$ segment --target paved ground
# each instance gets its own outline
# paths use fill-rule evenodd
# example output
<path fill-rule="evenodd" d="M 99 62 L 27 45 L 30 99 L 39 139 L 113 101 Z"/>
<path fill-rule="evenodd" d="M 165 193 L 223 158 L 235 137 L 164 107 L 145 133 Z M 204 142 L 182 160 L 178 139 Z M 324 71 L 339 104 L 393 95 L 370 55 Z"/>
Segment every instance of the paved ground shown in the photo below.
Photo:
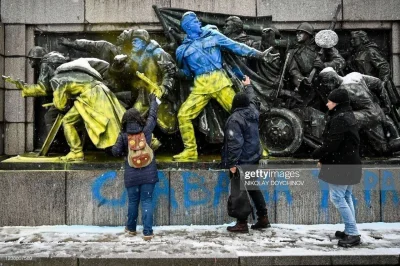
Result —
<path fill-rule="evenodd" d="M 291 225 L 277 224 L 261 232 L 251 230 L 249 234 L 233 234 L 226 231 L 226 225 L 214 226 L 172 226 L 154 227 L 156 237 L 150 242 L 143 241 L 141 233 L 137 236 L 129 236 L 123 233 L 123 227 L 67 226 L 13 227 L 0 227 L 0 265 L 126 265 L 186 265 L 370 265 L 400 265 L 399 259 L 400 253 L 400 223 L 371 223 L 359 225 L 362 236 L 362 245 L 352 248 L 342 248 L 337 246 L 337 240 L 333 237 L 335 230 L 342 230 L 343 225 Z"/>

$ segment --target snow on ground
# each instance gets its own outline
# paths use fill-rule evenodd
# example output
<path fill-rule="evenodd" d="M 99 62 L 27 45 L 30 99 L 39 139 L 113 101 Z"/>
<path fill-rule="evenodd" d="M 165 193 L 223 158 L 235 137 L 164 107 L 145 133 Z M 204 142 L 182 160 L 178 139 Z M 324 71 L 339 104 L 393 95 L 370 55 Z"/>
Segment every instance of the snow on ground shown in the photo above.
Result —
<path fill-rule="evenodd" d="M 138 236 L 129 236 L 123 232 L 124 227 L 72 226 L 5 227 L 0 227 L 0 257 L 13 256 L 58 257 L 168 257 L 216 256 L 221 257 L 232 255 L 249 256 L 331 255 L 375 255 L 400 254 L 400 223 L 367 223 L 358 225 L 362 236 L 362 242 L 360 246 L 346 249 L 337 246 L 337 241 L 334 237 L 335 230 L 343 230 L 343 225 L 303 225 L 273 224 L 271 228 L 260 231 L 250 230 L 250 234 L 234 234 L 226 231 L 226 225 L 210 226 L 162 226 L 154 227 L 155 238 L 149 242 L 143 241 L 141 231 L 142 227 L 138 226 Z"/>

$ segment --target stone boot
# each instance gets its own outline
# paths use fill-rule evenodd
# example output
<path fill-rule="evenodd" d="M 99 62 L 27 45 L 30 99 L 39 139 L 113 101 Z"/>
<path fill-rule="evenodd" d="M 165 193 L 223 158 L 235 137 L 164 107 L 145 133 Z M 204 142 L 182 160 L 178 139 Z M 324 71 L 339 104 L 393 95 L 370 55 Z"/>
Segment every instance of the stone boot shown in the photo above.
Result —
<path fill-rule="evenodd" d="M 196 150 L 188 149 L 184 149 L 184 151 L 178 154 L 173 156 L 173 160 L 175 161 L 188 162 L 196 161 L 198 157 L 197 148 Z"/>
<path fill-rule="evenodd" d="M 78 152 L 74 152 L 72 151 L 70 152 L 65 156 L 60 157 L 60 160 L 65 161 L 80 161 L 84 160 L 84 153 L 82 151 Z"/>
<path fill-rule="evenodd" d="M 244 221 L 240 221 L 238 220 L 236 224 L 237 225 L 232 226 L 228 226 L 227 229 L 229 232 L 238 233 L 248 233 L 249 231 L 247 221 L 248 220 Z"/>

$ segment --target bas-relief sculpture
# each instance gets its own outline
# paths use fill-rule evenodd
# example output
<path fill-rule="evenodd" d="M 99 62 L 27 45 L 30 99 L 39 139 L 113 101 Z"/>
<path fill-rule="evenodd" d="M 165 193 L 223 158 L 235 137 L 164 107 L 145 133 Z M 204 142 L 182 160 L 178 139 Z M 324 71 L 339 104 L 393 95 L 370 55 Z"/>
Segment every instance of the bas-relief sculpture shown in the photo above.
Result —
<path fill-rule="evenodd" d="M 268 21 L 263 25 L 252 24 L 236 16 L 200 12 L 198 17 L 194 12 L 183 14 L 188 10 L 174 9 L 161 9 L 155 8 L 170 44 L 164 46 L 166 51 L 144 30 L 126 30 L 118 37 L 116 45 L 103 41 L 76 40 L 60 39 L 59 44 L 74 49 L 83 50 L 103 60 L 80 59 L 73 61 L 56 52 L 47 53 L 39 48 L 34 48 L 28 57 L 32 62 L 32 66 L 41 69 L 37 84 L 29 85 L 5 76 L 6 81 L 15 84 L 22 92 L 23 97 L 53 96 L 53 102 L 45 118 L 49 134 L 61 113 L 63 130 L 71 152 L 59 159 L 66 161 L 84 160 L 80 123 L 96 148 L 105 149 L 113 145 L 121 126 L 120 121 L 125 108 L 135 107 L 145 116 L 148 109 L 148 93 L 157 93 L 164 103 L 158 114 L 158 124 L 163 134 L 173 134 L 179 128 L 184 146 L 184 151 L 173 158 L 178 161 L 196 161 L 198 157 L 194 128 L 191 121 L 199 116 L 200 130 L 221 141 L 220 132 L 224 122 L 224 112 L 229 112 L 233 95 L 241 89 L 241 80 L 245 74 L 251 78 L 263 110 L 260 123 L 260 141 L 271 156 L 291 156 L 302 150 L 303 145 L 309 151 L 321 145 L 321 137 L 325 122 L 324 116 L 327 93 L 335 88 L 344 87 L 348 90 L 355 113 L 360 114 L 358 118 L 360 131 L 364 132 L 365 154 L 390 156 L 398 150 L 399 124 L 397 105 L 400 101 L 399 93 L 390 78 L 390 68 L 376 45 L 370 42 L 366 33 L 362 31 L 353 31 L 350 45 L 354 48 L 347 57 L 347 62 L 333 46 L 317 40 L 313 26 L 305 21 L 296 28 L 296 42 L 283 38 L 279 30 Z M 162 143 L 153 135 L 152 147 L 156 150 Z M 349 69 L 358 72 L 346 76 L 343 71 Z M 216 25 L 202 24 L 202 20 L 215 22 Z M 212 102 L 208 103 L 209 99 L 216 99 L 220 106 Z M 254 35 L 246 35 L 247 28 Z M 360 104 L 361 97 L 366 101 Z"/>

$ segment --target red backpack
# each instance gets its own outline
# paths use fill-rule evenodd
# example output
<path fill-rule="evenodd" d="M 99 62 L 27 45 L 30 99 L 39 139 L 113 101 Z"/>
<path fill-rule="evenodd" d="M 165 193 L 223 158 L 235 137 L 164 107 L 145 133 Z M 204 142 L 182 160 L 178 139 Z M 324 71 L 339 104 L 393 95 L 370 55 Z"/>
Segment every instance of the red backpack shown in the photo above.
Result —
<path fill-rule="evenodd" d="M 143 132 L 136 134 L 128 134 L 128 155 L 127 157 L 129 165 L 134 168 L 141 168 L 149 165 L 152 161 L 154 157 L 153 151 L 149 146 L 146 141 L 146 140 L 145 136 Z"/>

